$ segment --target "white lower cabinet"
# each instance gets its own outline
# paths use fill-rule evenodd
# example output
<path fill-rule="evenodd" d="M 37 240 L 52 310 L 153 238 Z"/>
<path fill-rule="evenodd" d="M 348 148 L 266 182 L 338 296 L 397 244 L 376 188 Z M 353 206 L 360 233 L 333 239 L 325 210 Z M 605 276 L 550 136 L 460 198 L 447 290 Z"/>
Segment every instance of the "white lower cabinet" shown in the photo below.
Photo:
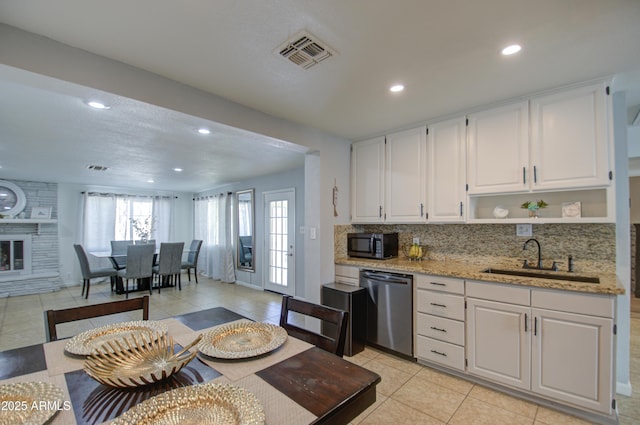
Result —
<path fill-rule="evenodd" d="M 444 277 L 418 274 L 414 276 L 414 280 L 416 291 L 416 358 L 440 364 L 447 367 L 463 371 L 465 367 L 464 290 L 464 280 Z"/>
<path fill-rule="evenodd" d="M 531 340 L 527 322 L 530 316 L 530 308 L 518 305 L 468 298 L 467 303 L 467 348 L 468 372 L 498 382 L 526 390 L 530 390 Z"/>
<path fill-rule="evenodd" d="M 612 296 L 573 293 L 562 291 L 532 289 L 472 281 L 467 281 L 466 346 L 468 373 L 519 389 L 529 391 L 549 399 L 609 415 L 613 413 L 613 379 L 614 319 L 615 302 Z"/>
<path fill-rule="evenodd" d="M 571 293 L 571 297 L 563 307 L 564 310 L 582 310 L 574 312 L 560 311 L 538 308 L 532 308 L 533 327 L 532 347 L 532 391 L 542 395 L 578 406 L 608 414 L 613 411 L 612 402 L 614 394 L 614 349 L 614 322 L 613 317 L 614 303 L 611 299 Z M 611 310 L 598 317 L 592 313 L 598 310 L 598 305 Z M 532 304 L 536 304 L 535 290 Z M 586 312 L 592 314 L 576 314 Z"/>

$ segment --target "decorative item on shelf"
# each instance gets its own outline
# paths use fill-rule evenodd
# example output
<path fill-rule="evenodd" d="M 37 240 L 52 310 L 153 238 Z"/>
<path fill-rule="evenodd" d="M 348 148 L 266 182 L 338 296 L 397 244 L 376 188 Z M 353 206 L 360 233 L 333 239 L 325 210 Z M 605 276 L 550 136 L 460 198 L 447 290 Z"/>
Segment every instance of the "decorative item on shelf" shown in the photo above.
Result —
<path fill-rule="evenodd" d="M 51 207 L 33 207 L 31 211 L 31 215 L 30 218 L 33 219 L 50 219 L 51 217 L 51 211 L 52 211 Z"/>
<path fill-rule="evenodd" d="M 542 208 L 547 208 L 548 204 L 542 200 L 538 200 L 540 201 L 530 201 L 524 202 L 521 206 L 521 208 L 529 210 L 528 211 L 530 219 L 531 218 L 538 218 L 538 210 Z"/>
<path fill-rule="evenodd" d="M 562 218 L 581 218 L 581 202 L 566 202 L 562 203 Z"/>
<path fill-rule="evenodd" d="M 507 218 L 509 214 L 509 209 L 505 208 L 501 206 L 496 206 L 493 211 L 493 216 L 496 218 L 502 219 L 503 218 Z"/>
<path fill-rule="evenodd" d="M 415 243 L 413 244 L 407 244 L 403 245 L 403 252 L 406 257 L 409 258 L 409 261 L 419 261 L 423 259 L 427 252 L 427 245 L 420 245 Z"/>

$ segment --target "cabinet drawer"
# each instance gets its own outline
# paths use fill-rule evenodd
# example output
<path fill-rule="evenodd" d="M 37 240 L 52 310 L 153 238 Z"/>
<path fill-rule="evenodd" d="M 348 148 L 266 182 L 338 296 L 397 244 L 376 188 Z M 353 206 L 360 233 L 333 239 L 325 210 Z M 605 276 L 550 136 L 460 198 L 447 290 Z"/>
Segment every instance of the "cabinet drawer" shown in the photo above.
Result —
<path fill-rule="evenodd" d="M 441 364 L 445 366 L 464 371 L 464 347 L 459 346 L 418 335 L 417 340 L 417 347 L 416 356 L 420 359 L 426 360 Z"/>
<path fill-rule="evenodd" d="M 591 294 L 586 294 L 574 293 L 566 291 L 534 289 L 532 295 L 531 305 L 534 307 L 565 312 L 612 318 L 614 317 L 615 311 L 615 300 L 613 296 L 607 296 Z"/>
<path fill-rule="evenodd" d="M 415 274 L 414 278 L 414 282 L 417 288 L 458 294 L 463 295 L 464 293 L 464 280 L 453 278 L 430 275 Z"/>
<path fill-rule="evenodd" d="M 464 297 L 462 296 L 425 290 L 417 290 L 417 310 L 420 312 L 442 317 L 463 321 L 464 319 Z"/>
<path fill-rule="evenodd" d="M 417 334 L 458 345 L 464 345 L 465 340 L 464 327 L 464 322 L 430 315 L 422 313 L 418 313 L 417 322 Z"/>
<path fill-rule="evenodd" d="M 359 267 L 336 264 L 335 267 L 335 275 L 338 276 L 353 278 L 358 279 L 359 277 Z"/>
<path fill-rule="evenodd" d="M 478 281 L 467 281 L 466 286 L 466 291 L 467 297 L 476 298 L 521 305 L 530 306 L 530 289 L 525 287 L 519 287 L 515 285 L 495 283 L 490 283 Z"/>

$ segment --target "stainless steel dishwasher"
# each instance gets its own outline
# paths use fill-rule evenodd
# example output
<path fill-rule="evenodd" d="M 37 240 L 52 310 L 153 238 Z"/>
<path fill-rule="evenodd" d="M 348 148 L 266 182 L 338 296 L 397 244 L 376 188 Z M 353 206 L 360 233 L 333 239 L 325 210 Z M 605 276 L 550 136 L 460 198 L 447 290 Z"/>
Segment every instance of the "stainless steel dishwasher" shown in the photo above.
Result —
<path fill-rule="evenodd" d="M 412 275 L 401 274 L 369 270 L 360 270 L 360 286 L 365 288 L 367 292 L 367 343 L 378 347 L 408 356 L 413 357 L 413 343 L 412 292 L 413 279 Z"/>

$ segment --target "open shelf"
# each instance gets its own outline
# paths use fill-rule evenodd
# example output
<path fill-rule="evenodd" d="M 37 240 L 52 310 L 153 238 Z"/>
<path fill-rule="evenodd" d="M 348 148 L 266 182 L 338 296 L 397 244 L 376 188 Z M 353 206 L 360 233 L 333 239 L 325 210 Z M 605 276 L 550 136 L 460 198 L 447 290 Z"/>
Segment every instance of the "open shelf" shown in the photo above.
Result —
<path fill-rule="evenodd" d="M 595 223 L 615 222 L 615 218 L 609 200 L 610 195 L 607 188 L 547 192 L 535 192 L 511 194 L 489 195 L 470 195 L 467 222 L 472 223 Z M 522 204 L 529 201 L 537 201 L 542 199 L 549 205 L 545 208 L 538 210 L 538 218 L 531 218 L 527 209 L 520 208 Z M 581 217 L 562 217 L 562 205 L 569 202 L 581 202 Z M 494 218 L 493 211 L 498 206 L 508 209 L 509 213 L 508 218 Z"/>
<path fill-rule="evenodd" d="M 0 219 L 0 224 L 32 224 L 37 226 L 37 230 L 36 232 L 39 236 L 41 232 L 41 224 L 57 224 L 58 220 L 56 219 L 6 219 L 2 218 L 4 219 Z"/>
<path fill-rule="evenodd" d="M 11 224 L 55 224 L 57 223 L 57 219 L 7 219 L 3 218 L 1 219 L 0 220 L 0 224 L 4 223 Z"/>

